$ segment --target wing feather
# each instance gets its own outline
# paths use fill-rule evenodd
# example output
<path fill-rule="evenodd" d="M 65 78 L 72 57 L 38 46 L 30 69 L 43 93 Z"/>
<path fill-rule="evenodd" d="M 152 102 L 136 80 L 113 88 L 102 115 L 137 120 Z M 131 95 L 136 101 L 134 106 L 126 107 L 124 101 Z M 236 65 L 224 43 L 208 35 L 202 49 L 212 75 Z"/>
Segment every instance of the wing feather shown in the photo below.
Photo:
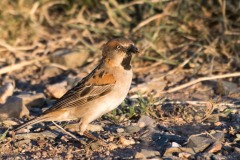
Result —
<path fill-rule="evenodd" d="M 113 74 L 103 72 L 103 70 L 96 68 L 92 73 L 81 81 L 74 87 L 66 93 L 59 99 L 58 99 L 54 105 L 43 113 L 44 114 L 65 108 L 74 107 L 79 107 L 84 105 L 93 100 L 102 96 L 104 96 L 110 92 L 114 86 L 116 82 L 115 78 L 114 78 Z"/>

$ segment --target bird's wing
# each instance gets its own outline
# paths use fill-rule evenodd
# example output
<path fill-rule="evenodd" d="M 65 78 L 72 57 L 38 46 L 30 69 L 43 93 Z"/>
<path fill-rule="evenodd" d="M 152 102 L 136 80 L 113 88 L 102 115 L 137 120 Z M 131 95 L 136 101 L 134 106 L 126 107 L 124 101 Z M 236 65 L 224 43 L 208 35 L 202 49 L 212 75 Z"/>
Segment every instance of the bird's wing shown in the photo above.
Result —
<path fill-rule="evenodd" d="M 59 99 L 57 101 L 54 105 L 42 114 L 46 114 L 60 109 L 72 107 L 79 107 L 84 105 L 91 101 L 103 96 L 110 92 L 114 86 L 116 82 L 115 78 L 114 78 L 113 74 L 105 72 L 103 69 L 100 69 L 96 68 L 96 69 L 74 87 L 66 93 Z"/>

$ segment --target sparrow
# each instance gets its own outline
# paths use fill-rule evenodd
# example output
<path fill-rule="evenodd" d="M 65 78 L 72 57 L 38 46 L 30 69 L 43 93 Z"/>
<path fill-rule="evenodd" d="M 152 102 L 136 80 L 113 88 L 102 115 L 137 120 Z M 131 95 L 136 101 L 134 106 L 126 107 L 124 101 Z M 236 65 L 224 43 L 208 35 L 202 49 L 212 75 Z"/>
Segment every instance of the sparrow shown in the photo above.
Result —
<path fill-rule="evenodd" d="M 68 91 L 60 98 L 56 101 L 54 105 L 47 110 L 40 116 L 33 119 L 21 125 L 14 130 L 15 132 L 30 125 L 33 125 L 41 122 L 52 121 L 64 121 L 79 120 L 79 133 L 86 136 L 90 138 L 97 139 L 93 135 L 86 130 L 88 125 L 93 121 L 105 114 L 113 110 L 119 106 L 123 101 L 126 97 L 130 88 L 131 83 L 133 74 L 131 64 L 132 55 L 139 52 L 137 48 L 132 41 L 126 38 L 116 38 L 109 41 L 103 46 L 102 53 L 102 58 L 99 64 L 91 73 L 81 80 L 78 84 Z"/>

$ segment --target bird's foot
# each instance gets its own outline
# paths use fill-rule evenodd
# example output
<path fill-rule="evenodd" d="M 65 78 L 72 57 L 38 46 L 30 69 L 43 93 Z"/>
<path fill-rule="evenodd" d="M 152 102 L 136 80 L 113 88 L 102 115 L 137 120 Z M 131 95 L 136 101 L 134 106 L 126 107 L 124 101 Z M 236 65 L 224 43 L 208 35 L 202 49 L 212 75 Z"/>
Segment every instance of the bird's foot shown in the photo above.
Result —
<path fill-rule="evenodd" d="M 87 131 L 84 131 L 83 135 L 89 138 L 99 142 L 101 145 L 106 146 L 107 146 L 107 143 L 102 139 L 95 137 L 94 135 Z"/>

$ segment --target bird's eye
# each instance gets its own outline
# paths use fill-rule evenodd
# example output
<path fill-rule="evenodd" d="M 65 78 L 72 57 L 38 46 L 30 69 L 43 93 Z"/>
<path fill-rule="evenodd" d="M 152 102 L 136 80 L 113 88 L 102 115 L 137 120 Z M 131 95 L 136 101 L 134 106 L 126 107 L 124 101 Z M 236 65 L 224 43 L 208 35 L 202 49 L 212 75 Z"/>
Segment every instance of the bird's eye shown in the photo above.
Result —
<path fill-rule="evenodd" d="M 121 46 L 118 45 L 116 48 L 119 50 L 120 48 L 121 50 Z"/>

